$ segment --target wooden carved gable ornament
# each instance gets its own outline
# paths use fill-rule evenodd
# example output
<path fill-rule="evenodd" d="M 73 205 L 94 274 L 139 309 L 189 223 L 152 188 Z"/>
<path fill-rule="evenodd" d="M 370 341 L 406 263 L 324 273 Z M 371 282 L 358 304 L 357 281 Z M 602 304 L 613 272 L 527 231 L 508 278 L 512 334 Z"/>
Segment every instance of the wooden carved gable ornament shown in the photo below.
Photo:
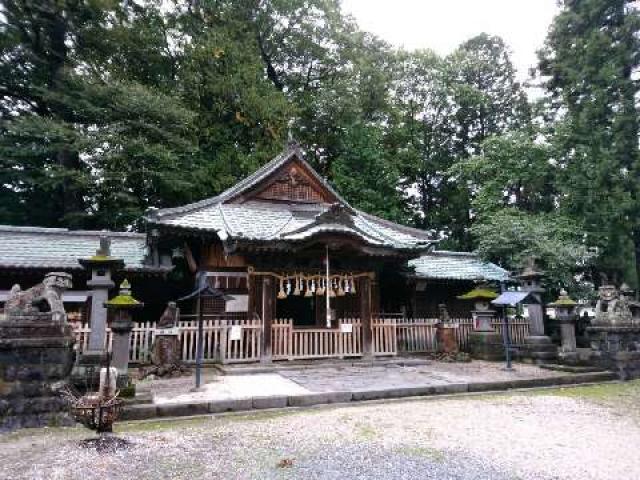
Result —
<path fill-rule="evenodd" d="M 298 165 L 294 164 L 282 172 L 263 190 L 257 194 L 256 198 L 267 200 L 277 200 L 314 203 L 322 203 L 327 201 L 326 193 L 320 190 L 303 170 Z"/>

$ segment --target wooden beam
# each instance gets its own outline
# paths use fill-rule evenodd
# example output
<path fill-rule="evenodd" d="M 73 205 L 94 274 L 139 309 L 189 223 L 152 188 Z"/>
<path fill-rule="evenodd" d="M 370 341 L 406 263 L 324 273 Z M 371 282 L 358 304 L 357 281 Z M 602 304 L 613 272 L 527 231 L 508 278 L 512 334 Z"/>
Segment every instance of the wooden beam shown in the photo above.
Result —
<path fill-rule="evenodd" d="M 275 279 L 270 276 L 262 276 L 262 318 L 263 326 L 261 363 L 271 363 L 272 359 L 272 351 L 271 338 L 272 328 L 275 306 L 275 291 L 274 287 Z"/>
<path fill-rule="evenodd" d="M 360 317 L 362 328 L 362 353 L 364 358 L 373 358 L 373 338 L 371 324 L 372 324 L 371 311 L 371 279 L 368 277 L 361 277 L 359 284 L 360 306 Z"/>
<path fill-rule="evenodd" d="M 196 273 L 198 269 L 197 264 L 193 255 L 193 253 L 187 242 L 185 242 L 184 246 L 185 258 L 187 262 L 189 269 L 191 273 Z"/>

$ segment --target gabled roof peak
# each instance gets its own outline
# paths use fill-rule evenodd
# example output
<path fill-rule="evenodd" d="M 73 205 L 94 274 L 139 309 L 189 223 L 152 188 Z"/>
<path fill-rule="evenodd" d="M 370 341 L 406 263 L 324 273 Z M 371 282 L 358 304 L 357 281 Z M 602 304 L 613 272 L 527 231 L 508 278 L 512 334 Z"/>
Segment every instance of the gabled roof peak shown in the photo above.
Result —
<path fill-rule="evenodd" d="M 328 191 L 338 203 L 349 206 L 348 202 L 337 193 L 331 186 L 304 158 L 302 151 L 297 143 L 291 142 L 281 153 L 253 173 L 218 195 L 179 207 L 151 210 L 147 211 L 145 217 L 154 219 L 165 218 L 175 214 L 181 214 L 218 204 L 231 202 L 246 193 L 252 190 L 262 182 L 268 179 L 287 164 L 293 161 L 298 161 L 306 171 L 320 186 Z"/>

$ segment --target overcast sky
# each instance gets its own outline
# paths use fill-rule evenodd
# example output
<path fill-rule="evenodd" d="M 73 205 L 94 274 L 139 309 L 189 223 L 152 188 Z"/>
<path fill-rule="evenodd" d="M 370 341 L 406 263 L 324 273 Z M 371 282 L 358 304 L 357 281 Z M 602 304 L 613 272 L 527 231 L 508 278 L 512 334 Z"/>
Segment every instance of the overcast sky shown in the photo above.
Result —
<path fill-rule="evenodd" d="M 342 0 L 343 10 L 353 15 L 362 29 L 372 32 L 398 47 L 403 46 L 408 49 L 429 48 L 442 55 L 450 53 L 457 45 L 476 34 L 484 32 L 501 36 L 512 50 L 512 58 L 518 70 L 518 75 L 521 80 L 526 79 L 529 67 L 536 65 L 536 50 L 542 46 L 549 26 L 554 16 L 558 11 L 555 0 Z"/>

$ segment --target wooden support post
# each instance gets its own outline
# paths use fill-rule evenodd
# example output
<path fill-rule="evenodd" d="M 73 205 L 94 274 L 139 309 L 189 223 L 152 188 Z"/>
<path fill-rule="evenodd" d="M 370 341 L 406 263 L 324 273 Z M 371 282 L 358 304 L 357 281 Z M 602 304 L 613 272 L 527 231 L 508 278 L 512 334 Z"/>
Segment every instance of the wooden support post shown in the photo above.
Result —
<path fill-rule="evenodd" d="M 275 300 L 274 279 L 269 276 L 264 276 L 262 279 L 262 318 L 263 326 L 261 363 L 271 363 L 272 359 L 272 346 L 271 342 L 272 338 L 272 327 L 275 305 Z"/>
<path fill-rule="evenodd" d="M 359 291 L 360 297 L 360 314 L 362 333 L 362 350 L 363 358 L 373 358 L 373 337 L 371 311 L 371 279 L 368 277 L 362 277 L 360 281 Z"/>

